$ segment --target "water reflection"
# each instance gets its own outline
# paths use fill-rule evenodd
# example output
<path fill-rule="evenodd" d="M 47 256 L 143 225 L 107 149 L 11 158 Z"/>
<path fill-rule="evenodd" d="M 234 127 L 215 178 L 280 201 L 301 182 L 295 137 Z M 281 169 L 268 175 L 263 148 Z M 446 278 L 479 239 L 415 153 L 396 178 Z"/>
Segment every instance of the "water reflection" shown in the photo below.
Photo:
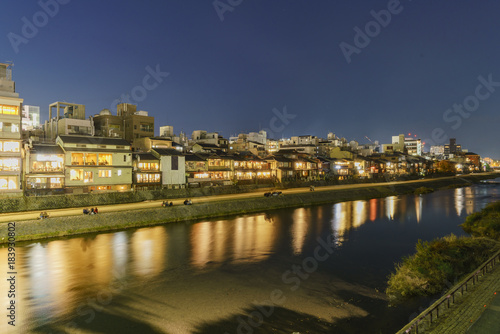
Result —
<path fill-rule="evenodd" d="M 386 237 L 394 239 L 424 231 L 430 236 L 450 234 L 450 226 L 456 228 L 463 215 L 471 213 L 499 197 L 497 188 L 476 187 L 461 188 L 420 196 L 393 196 L 388 198 L 346 202 L 320 206 L 276 211 L 224 220 L 174 224 L 39 243 L 17 248 L 17 259 L 20 273 L 18 281 L 23 288 L 19 289 L 23 318 L 29 319 L 36 326 L 59 319 L 67 319 L 73 317 L 90 296 L 95 296 L 121 279 L 143 285 L 151 281 L 166 285 L 175 282 L 181 285 L 179 278 L 195 273 L 228 275 L 227 266 L 238 264 L 239 269 L 248 264 L 271 271 L 266 265 L 274 266 L 285 261 L 295 261 L 294 257 L 307 257 L 317 245 L 316 237 L 334 234 L 339 254 L 346 250 L 350 241 L 376 239 Z M 0 291 L 8 291 L 7 281 L 0 279 Z M 0 257 L 7 258 L 7 249 L 0 246 Z M 336 261 L 331 271 L 340 270 Z M 6 332 L 5 322 L 0 327 L 0 332 Z M 203 291 L 203 287 L 193 287 L 193 291 Z M 7 301 L 5 294 L 0 299 L 5 305 Z M 349 240 L 350 235 L 356 235 L 356 239 Z M 174 300 L 170 301 L 174 307 L 178 307 Z M 351 252 L 361 251 L 352 247 Z M 388 245 L 377 245 L 381 249 Z M 173 276 L 178 270 L 180 275 Z"/>
<path fill-rule="evenodd" d="M 232 224 L 226 221 L 210 222 L 202 222 L 193 225 L 190 232 L 191 254 L 191 264 L 198 268 L 203 268 L 208 264 L 217 266 L 226 261 L 230 260 L 234 263 L 256 262 L 261 261 L 268 257 L 272 249 L 276 234 L 271 220 L 263 214 L 256 216 L 248 216 L 236 218 Z"/>

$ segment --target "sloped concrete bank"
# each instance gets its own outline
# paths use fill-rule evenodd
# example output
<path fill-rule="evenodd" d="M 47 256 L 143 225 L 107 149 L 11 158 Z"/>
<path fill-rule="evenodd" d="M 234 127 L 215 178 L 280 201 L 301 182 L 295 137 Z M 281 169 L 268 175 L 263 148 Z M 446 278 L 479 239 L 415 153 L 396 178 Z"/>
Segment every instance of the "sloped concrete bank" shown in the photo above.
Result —
<path fill-rule="evenodd" d="M 298 207 L 355 200 L 365 200 L 412 193 L 418 188 L 424 186 L 435 189 L 446 188 L 452 186 L 467 186 L 482 179 L 496 177 L 494 176 L 479 175 L 460 178 L 429 180 L 423 180 L 419 182 L 394 185 L 375 185 L 368 187 L 299 193 L 270 198 L 262 197 L 195 204 L 191 206 L 180 205 L 166 208 L 160 207 L 152 209 L 101 213 L 97 215 L 88 215 L 49 218 L 44 220 L 20 221 L 15 223 L 16 241 L 32 240 L 122 229 L 135 227 L 150 226 L 171 222 L 202 219 L 242 214 L 263 212 L 274 209 Z M 8 223 L 0 224 L 0 243 L 6 243 L 8 239 Z"/>

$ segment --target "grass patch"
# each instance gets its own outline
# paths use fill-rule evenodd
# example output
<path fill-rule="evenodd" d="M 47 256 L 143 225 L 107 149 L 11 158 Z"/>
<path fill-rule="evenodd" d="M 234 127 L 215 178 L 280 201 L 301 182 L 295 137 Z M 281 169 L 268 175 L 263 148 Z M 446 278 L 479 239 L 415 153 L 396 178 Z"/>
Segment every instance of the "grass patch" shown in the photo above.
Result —
<path fill-rule="evenodd" d="M 434 189 L 423 186 L 418 188 L 414 191 L 415 196 L 416 195 L 426 194 L 434 192 Z"/>
<path fill-rule="evenodd" d="M 428 296 L 440 293 L 452 282 L 459 280 L 473 271 L 499 249 L 499 243 L 493 240 L 484 238 L 456 237 L 455 234 L 428 242 L 418 241 L 416 248 L 416 253 L 403 259 L 402 263 L 396 264 L 396 272 L 389 276 L 388 286 L 386 293 L 391 301 L 396 303 L 405 299 L 416 296 Z"/>
<path fill-rule="evenodd" d="M 467 217 L 465 222 L 461 226 L 464 231 L 476 237 L 485 237 L 494 239 L 500 241 L 500 201 L 497 201 L 486 206 L 482 211 L 478 212 L 472 214 Z"/>

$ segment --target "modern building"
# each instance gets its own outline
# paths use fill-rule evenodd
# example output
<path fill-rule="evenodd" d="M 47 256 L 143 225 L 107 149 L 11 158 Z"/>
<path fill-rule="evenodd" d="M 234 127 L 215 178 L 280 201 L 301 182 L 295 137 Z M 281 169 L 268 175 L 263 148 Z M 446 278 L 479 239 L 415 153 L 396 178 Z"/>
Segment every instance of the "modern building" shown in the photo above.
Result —
<path fill-rule="evenodd" d="M 404 143 L 406 150 L 409 155 L 420 156 L 422 155 L 422 144 L 421 139 L 414 138 L 408 137 L 410 138 L 405 138 Z"/>
<path fill-rule="evenodd" d="M 23 105 L 22 110 L 22 130 L 32 130 L 39 127 L 40 125 L 40 107 L 38 106 L 27 105 Z"/>
<path fill-rule="evenodd" d="M 461 145 L 457 145 L 456 142 L 456 138 L 450 138 L 450 143 L 444 145 L 444 152 L 445 156 L 449 157 L 453 157 L 462 153 L 462 149 Z"/>
<path fill-rule="evenodd" d="M 65 187 L 67 193 L 80 193 L 114 191 L 126 191 L 131 189 L 132 179 L 132 153 L 130 144 L 125 140 L 117 138 L 94 137 L 82 136 L 67 136 L 63 135 L 57 137 L 56 142 L 64 151 Z"/>
<path fill-rule="evenodd" d="M 124 122 L 122 118 L 113 114 L 109 109 L 103 109 L 101 112 L 93 117 L 95 132 L 96 136 L 112 138 L 120 138 L 124 139 Z"/>
<path fill-rule="evenodd" d="M 63 102 L 56 102 L 49 105 L 49 120 L 45 121 L 44 126 L 45 138 L 51 140 L 55 140 L 58 136 L 63 135 L 94 136 L 95 132 L 93 118 L 85 119 L 85 105 Z"/>
<path fill-rule="evenodd" d="M 0 195 L 22 195 L 22 165 L 21 114 L 23 99 L 19 98 L 19 94 L 15 91 L 15 83 L 12 79 L 12 64 L 0 63 Z"/>

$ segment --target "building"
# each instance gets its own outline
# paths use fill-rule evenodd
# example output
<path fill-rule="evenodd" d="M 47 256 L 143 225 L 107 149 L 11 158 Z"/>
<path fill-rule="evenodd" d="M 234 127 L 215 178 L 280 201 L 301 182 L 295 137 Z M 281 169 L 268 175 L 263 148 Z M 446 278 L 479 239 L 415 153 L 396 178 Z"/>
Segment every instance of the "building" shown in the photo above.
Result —
<path fill-rule="evenodd" d="M 64 193 L 65 180 L 64 167 L 64 152 L 60 146 L 55 144 L 34 144 L 30 142 L 25 149 L 24 169 L 25 177 L 25 195 L 51 195 Z"/>
<path fill-rule="evenodd" d="M 49 105 L 49 119 L 44 124 L 45 139 L 54 140 L 60 135 L 94 136 L 95 132 L 93 118 L 85 119 L 85 105 L 62 102 L 56 102 Z M 55 113 L 53 115 L 53 109 L 55 109 Z"/>
<path fill-rule="evenodd" d="M 450 138 L 450 143 L 444 145 L 444 155 L 448 157 L 453 157 L 462 153 L 462 149 L 461 145 L 457 145 L 456 142 L 456 138 Z"/>
<path fill-rule="evenodd" d="M 177 150 L 169 148 L 154 148 L 151 152 L 154 156 L 160 160 L 160 168 L 162 175 L 162 186 L 169 188 L 181 188 L 185 187 L 186 181 L 185 159 L 184 155 Z"/>
<path fill-rule="evenodd" d="M 172 139 L 174 136 L 173 126 L 161 126 L 159 129 L 159 136 L 162 137 L 166 137 Z"/>
<path fill-rule="evenodd" d="M 143 152 L 139 153 L 133 153 L 133 185 L 135 190 L 139 190 L 156 189 L 162 187 L 162 180 L 160 166 L 160 159 L 153 154 L 148 152 Z"/>
<path fill-rule="evenodd" d="M 40 106 L 23 105 L 22 110 L 22 130 L 32 130 L 39 127 L 40 125 Z"/>
<path fill-rule="evenodd" d="M 96 136 L 114 138 L 120 138 L 124 139 L 124 120 L 120 117 L 112 114 L 112 112 L 108 109 L 103 109 L 99 114 L 94 116 L 93 121 L 94 119 L 95 134 Z"/>
<path fill-rule="evenodd" d="M 405 148 L 407 152 L 409 155 L 420 156 L 422 155 L 422 144 L 421 139 L 413 138 L 409 137 L 411 138 L 405 138 L 404 143 Z"/>
<path fill-rule="evenodd" d="M 12 79 L 12 65 L 8 64 L 0 63 L 0 195 L 22 195 L 22 153 L 21 148 L 22 144 L 21 135 L 21 114 L 23 99 L 19 98 L 19 94 L 15 91 L 15 83 Z"/>
<path fill-rule="evenodd" d="M 154 137 L 154 117 L 148 116 L 148 111 L 137 111 L 136 105 L 126 103 L 122 103 L 117 105 L 117 116 L 121 118 L 123 122 L 124 126 L 124 139 L 132 143 L 136 139 L 147 137 Z"/>
<path fill-rule="evenodd" d="M 69 136 L 63 135 L 57 137 L 56 142 L 64 151 L 65 187 L 66 193 L 80 193 L 114 191 L 126 191 L 131 189 L 132 179 L 132 155 L 130 143 L 122 139 L 114 138 L 79 136 Z"/>

